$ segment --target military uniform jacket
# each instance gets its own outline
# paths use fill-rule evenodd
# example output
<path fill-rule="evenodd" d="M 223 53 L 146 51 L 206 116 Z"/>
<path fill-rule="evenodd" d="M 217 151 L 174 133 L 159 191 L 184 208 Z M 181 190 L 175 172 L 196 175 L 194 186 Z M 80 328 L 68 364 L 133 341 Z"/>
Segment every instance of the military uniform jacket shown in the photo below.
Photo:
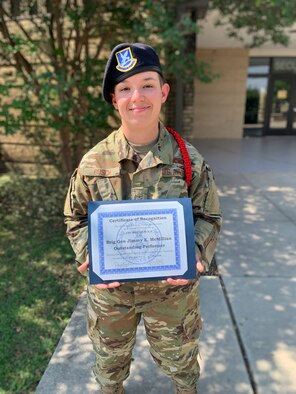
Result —
<path fill-rule="evenodd" d="M 193 146 L 186 142 L 192 165 L 193 176 L 189 189 L 184 178 L 184 169 L 182 157 L 178 145 L 173 137 L 160 122 L 159 127 L 160 131 L 158 141 L 142 160 L 140 158 L 125 138 L 122 128 L 112 133 L 104 140 L 100 142 L 84 156 L 77 170 L 73 173 L 65 204 L 65 222 L 67 226 L 67 234 L 76 256 L 76 260 L 79 264 L 84 262 L 88 253 L 88 216 L 87 205 L 89 201 L 133 200 L 177 198 L 189 197 L 192 201 L 195 229 L 195 244 L 196 258 L 201 260 L 207 270 L 214 254 L 221 223 L 221 211 L 215 183 L 211 169 Z"/>

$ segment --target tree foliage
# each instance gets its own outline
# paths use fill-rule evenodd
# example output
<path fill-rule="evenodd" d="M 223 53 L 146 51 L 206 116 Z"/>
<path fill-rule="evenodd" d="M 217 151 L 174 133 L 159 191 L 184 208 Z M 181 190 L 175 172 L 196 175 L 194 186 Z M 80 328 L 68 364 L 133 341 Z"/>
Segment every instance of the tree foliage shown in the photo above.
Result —
<path fill-rule="evenodd" d="M 296 11 L 295 2 L 290 0 L 253 0 L 249 1 L 233 0 L 209 0 L 210 9 L 220 10 L 219 19 L 215 20 L 217 25 L 223 25 L 227 26 L 229 36 L 236 38 L 243 42 L 247 32 L 248 41 L 246 44 L 252 47 L 257 47 L 267 42 L 272 42 L 278 44 L 287 45 L 289 41 L 289 32 L 287 28 L 292 26 L 296 20 Z"/>
<path fill-rule="evenodd" d="M 150 0 L 131 0 L 127 1 L 113 0 L 64 0 L 38 1 L 36 10 L 36 1 L 27 0 L 19 11 L 22 18 L 16 17 L 8 7 L 3 7 L 10 2 L 0 2 L 0 20 L 1 56 L 4 63 L 13 67 L 17 73 L 5 79 L 0 86 L 0 126 L 5 128 L 6 133 L 13 133 L 17 130 L 23 130 L 27 137 L 41 146 L 43 155 L 56 164 L 62 172 L 72 171 L 79 161 L 85 148 L 104 137 L 116 120 L 111 106 L 104 103 L 101 97 L 100 89 L 104 67 L 111 48 L 120 42 L 128 42 L 143 41 L 157 48 L 165 62 L 165 74 L 170 75 L 180 75 L 185 79 L 194 75 L 202 79 L 208 77 L 205 65 L 197 63 L 193 54 L 185 51 L 187 35 L 197 32 L 197 24 L 186 14 L 176 24 L 176 8 L 181 1 L 162 0 L 157 2 Z M 31 14 L 29 18 L 24 18 L 24 13 Z M 33 15 L 32 9 L 37 13 Z"/>
<path fill-rule="evenodd" d="M 70 172 L 78 163 L 85 149 L 101 139 L 116 125 L 117 119 L 111 106 L 104 103 L 101 97 L 100 88 L 106 59 L 112 48 L 120 42 L 145 42 L 155 47 L 162 57 L 166 76 L 176 76 L 186 79 L 195 77 L 208 82 L 213 76 L 208 65 L 196 60 L 195 54 L 187 50 L 188 35 L 198 32 L 198 27 L 188 14 L 184 13 L 179 17 L 178 8 L 189 2 L 178 0 L 37 0 L 26 0 L 18 1 L 0 0 L 0 63 L 16 71 L 0 79 L 0 127 L 7 133 L 23 132 L 27 138 L 40 147 L 42 157 L 55 164 L 60 172 Z M 239 38 L 241 29 L 245 27 L 253 38 L 253 45 L 258 45 L 269 39 L 275 42 L 286 43 L 288 38 L 284 34 L 284 28 L 295 20 L 295 11 L 292 2 L 287 0 L 256 0 L 245 2 L 237 0 L 210 0 L 210 7 L 220 10 L 222 16 L 217 23 L 230 23 L 229 34 Z M 10 8 L 8 4 L 19 4 L 20 9 Z"/>

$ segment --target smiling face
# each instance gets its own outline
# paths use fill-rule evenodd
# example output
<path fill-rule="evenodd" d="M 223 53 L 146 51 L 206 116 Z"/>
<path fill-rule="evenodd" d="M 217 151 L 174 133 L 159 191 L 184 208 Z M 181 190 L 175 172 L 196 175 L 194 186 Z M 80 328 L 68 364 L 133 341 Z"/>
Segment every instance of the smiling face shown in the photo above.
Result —
<path fill-rule="evenodd" d="M 169 91 L 169 85 L 166 83 L 162 84 L 158 73 L 154 71 L 149 71 L 140 73 L 134 75 L 117 84 L 112 95 L 112 102 L 114 106 L 119 112 L 121 119 L 123 128 L 128 139 L 131 134 L 142 132 L 154 138 L 157 137 L 159 116 L 162 104 L 166 101 Z"/>

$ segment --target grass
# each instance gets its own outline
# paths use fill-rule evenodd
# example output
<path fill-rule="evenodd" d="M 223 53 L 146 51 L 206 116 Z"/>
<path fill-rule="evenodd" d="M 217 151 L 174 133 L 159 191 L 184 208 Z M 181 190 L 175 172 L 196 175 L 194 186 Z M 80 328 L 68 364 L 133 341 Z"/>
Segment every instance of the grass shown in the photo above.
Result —
<path fill-rule="evenodd" d="M 0 214 L 1 218 L 0 227 L 0 298 L 0 394 L 33 393 L 42 375 L 77 302 L 79 296 L 84 286 L 84 279 L 79 276 L 73 263 L 73 253 L 65 236 L 65 230 L 62 214 L 63 201 L 66 190 L 66 181 L 57 179 L 51 180 L 9 177 L 0 177 Z"/>

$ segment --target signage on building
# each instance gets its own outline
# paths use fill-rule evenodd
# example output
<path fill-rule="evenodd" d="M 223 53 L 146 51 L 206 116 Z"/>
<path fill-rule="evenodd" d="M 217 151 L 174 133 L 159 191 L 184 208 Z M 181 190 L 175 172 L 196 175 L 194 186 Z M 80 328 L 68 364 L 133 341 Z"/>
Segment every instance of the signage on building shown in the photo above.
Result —
<path fill-rule="evenodd" d="M 288 91 L 283 89 L 282 90 L 278 90 L 277 94 L 277 98 L 281 100 L 286 100 L 288 97 Z"/>
<path fill-rule="evenodd" d="M 277 73 L 281 72 L 282 73 L 292 73 L 296 74 L 296 58 L 274 58 L 273 61 L 273 71 Z"/>

